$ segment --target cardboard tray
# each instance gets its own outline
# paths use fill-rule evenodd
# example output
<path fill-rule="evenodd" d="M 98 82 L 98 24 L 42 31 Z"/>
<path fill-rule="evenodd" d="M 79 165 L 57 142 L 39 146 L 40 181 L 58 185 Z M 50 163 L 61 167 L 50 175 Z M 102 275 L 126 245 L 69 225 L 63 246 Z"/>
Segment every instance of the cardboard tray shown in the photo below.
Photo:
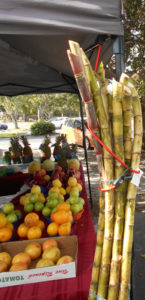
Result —
<path fill-rule="evenodd" d="M 74 262 L 66 264 L 56 266 L 40 268 L 34 269 L 37 262 L 41 257 L 39 259 L 32 261 L 29 269 L 28 270 L 13 272 L 4 272 L 0 273 L 0 288 L 3 287 L 18 285 L 25 284 L 40 282 L 55 280 L 68 278 L 72 278 L 76 277 L 77 254 L 78 248 L 78 241 L 77 236 L 73 235 L 74 236 L 60 237 L 53 238 L 58 242 L 58 246 L 61 252 L 61 256 L 65 255 L 69 255 L 74 258 Z M 28 240 L 20 241 L 5 243 L 0 244 L 0 252 L 6 251 L 10 254 L 12 258 L 19 252 L 23 252 L 26 245 L 32 242 L 37 241 L 42 245 L 43 241 L 50 238 L 44 238 L 42 239 Z"/>

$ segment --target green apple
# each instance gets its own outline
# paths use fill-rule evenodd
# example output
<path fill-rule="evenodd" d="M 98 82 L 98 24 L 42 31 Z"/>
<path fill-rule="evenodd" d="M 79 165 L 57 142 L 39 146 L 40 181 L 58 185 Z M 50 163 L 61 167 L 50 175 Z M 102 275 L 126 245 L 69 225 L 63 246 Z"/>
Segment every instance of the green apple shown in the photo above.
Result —
<path fill-rule="evenodd" d="M 2 210 L 4 214 L 9 214 L 14 211 L 14 204 L 10 202 L 10 203 L 3 204 L 5 205 L 3 207 Z"/>
<path fill-rule="evenodd" d="M 77 196 L 78 198 L 79 194 L 79 190 L 76 188 L 74 188 L 74 189 L 70 191 L 70 196 L 72 197 L 73 196 Z"/>
<path fill-rule="evenodd" d="M 79 197 L 77 196 L 73 196 L 69 197 L 69 200 L 70 204 L 75 204 L 79 203 Z"/>
<path fill-rule="evenodd" d="M 79 203 L 71 205 L 71 210 L 73 214 L 76 214 L 83 209 L 83 204 L 82 203 Z"/>
<path fill-rule="evenodd" d="M 24 207 L 24 211 L 27 212 L 32 212 L 34 209 L 34 204 L 32 203 L 27 203 L 29 204 L 25 204 Z"/>
<path fill-rule="evenodd" d="M 8 214 L 6 218 L 7 218 L 7 222 L 9 223 L 13 223 L 17 221 L 18 219 L 15 213 L 11 212 L 13 213 Z"/>
<path fill-rule="evenodd" d="M 51 212 L 51 209 L 46 206 L 42 209 L 42 215 L 47 217 L 50 216 Z"/>
<path fill-rule="evenodd" d="M 58 193 L 54 191 L 50 191 L 48 194 L 51 200 L 52 199 L 57 199 L 58 197 Z"/>
<path fill-rule="evenodd" d="M 15 213 L 17 217 L 22 218 L 22 216 L 23 216 L 21 211 L 19 210 L 14 210 L 14 214 Z"/>
<path fill-rule="evenodd" d="M 34 204 L 34 210 L 37 211 L 41 211 L 43 209 L 44 205 L 42 202 L 38 201 Z"/>
<path fill-rule="evenodd" d="M 85 204 L 85 200 L 83 198 L 79 197 L 78 199 L 80 200 L 78 201 L 84 205 Z"/>
<path fill-rule="evenodd" d="M 55 208 L 58 204 L 58 200 L 56 199 L 52 199 L 54 200 L 49 200 L 47 204 L 47 207 L 51 209 Z"/>
<path fill-rule="evenodd" d="M 38 194 L 34 193 L 32 193 L 29 198 L 30 203 L 36 203 L 37 202 L 39 198 Z"/>

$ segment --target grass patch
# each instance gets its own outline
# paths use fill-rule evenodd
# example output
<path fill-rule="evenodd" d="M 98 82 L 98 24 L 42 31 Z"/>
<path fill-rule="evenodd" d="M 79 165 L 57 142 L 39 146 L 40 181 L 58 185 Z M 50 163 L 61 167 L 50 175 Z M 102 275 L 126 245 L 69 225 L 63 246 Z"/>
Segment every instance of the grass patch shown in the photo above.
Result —
<path fill-rule="evenodd" d="M 20 136 L 24 134 L 23 132 L 30 129 L 30 128 L 33 123 L 29 123 L 27 124 L 23 127 L 18 129 L 12 129 L 1 132 L 0 133 L 0 138 L 10 138 L 16 135 Z"/>

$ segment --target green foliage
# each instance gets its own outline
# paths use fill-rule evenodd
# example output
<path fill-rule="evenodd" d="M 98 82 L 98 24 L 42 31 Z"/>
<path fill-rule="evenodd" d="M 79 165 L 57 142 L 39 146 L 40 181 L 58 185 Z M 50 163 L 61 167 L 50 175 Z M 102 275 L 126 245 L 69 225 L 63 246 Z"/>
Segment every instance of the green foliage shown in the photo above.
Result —
<path fill-rule="evenodd" d="M 31 134 L 34 135 L 42 135 L 53 132 L 55 129 L 55 125 L 49 122 L 37 121 L 39 122 L 34 122 L 36 123 L 32 124 L 30 130 L 31 128 Z"/>

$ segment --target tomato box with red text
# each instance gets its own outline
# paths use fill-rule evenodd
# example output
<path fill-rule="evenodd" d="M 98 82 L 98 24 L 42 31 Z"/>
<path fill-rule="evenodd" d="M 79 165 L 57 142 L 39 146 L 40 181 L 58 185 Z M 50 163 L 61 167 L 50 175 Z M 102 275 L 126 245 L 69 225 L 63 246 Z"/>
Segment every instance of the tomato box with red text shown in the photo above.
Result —
<path fill-rule="evenodd" d="M 57 237 L 53 238 L 58 242 L 58 247 L 61 252 L 61 256 L 68 255 L 73 257 L 74 261 L 66 264 L 58 265 L 50 266 L 52 267 L 35 268 L 36 263 L 40 258 L 31 262 L 30 269 L 21 271 L 13 272 L 4 272 L 0 273 L 0 287 L 4 287 L 32 283 L 48 281 L 61 279 L 72 278 L 76 277 L 77 254 L 78 248 L 78 243 L 77 236 L 73 235 L 74 236 L 61 237 Z M 36 241 L 41 244 L 48 238 L 42 238 L 44 239 L 28 240 L 20 241 L 4 243 L 0 244 L 0 252 L 8 252 L 12 258 L 18 253 L 23 252 L 26 245 L 32 242 Z"/>

